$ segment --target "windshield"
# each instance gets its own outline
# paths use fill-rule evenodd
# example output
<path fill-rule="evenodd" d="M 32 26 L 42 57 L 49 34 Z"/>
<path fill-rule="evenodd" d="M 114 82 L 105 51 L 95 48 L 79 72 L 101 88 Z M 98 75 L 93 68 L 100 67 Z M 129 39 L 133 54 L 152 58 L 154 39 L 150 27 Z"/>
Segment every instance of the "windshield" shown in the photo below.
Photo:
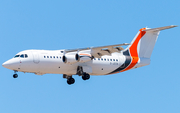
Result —
<path fill-rule="evenodd" d="M 15 55 L 14 58 L 16 58 L 20 56 L 21 55 Z"/>
<path fill-rule="evenodd" d="M 19 57 L 24 58 L 24 54 L 23 54 Z"/>
<path fill-rule="evenodd" d="M 24 58 L 28 58 L 28 55 L 26 54 L 22 54 L 20 55 L 15 55 L 14 58 L 18 58 L 19 57 Z"/>

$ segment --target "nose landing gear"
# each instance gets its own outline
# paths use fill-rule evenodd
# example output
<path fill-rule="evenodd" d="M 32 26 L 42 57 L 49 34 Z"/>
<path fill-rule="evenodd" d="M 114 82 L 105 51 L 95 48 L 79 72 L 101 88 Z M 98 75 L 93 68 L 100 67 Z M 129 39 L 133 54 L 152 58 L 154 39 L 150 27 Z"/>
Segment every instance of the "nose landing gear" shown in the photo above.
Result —
<path fill-rule="evenodd" d="M 15 74 L 13 74 L 13 78 L 17 78 L 18 76 L 19 75 L 15 73 L 19 71 L 14 71 Z"/>
<path fill-rule="evenodd" d="M 17 78 L 18 76 L 18 74 L 14 74 L 13 77 L 13 78 Z"/>

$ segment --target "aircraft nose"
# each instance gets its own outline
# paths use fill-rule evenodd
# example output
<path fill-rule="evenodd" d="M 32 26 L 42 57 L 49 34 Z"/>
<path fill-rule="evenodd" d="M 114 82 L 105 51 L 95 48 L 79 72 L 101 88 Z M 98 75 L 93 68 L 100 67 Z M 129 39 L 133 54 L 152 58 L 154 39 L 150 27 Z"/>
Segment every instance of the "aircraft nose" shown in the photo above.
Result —
<path fill-rule="evenodd" d="M 2 64 L 2 66 L 9 69 L 10 68 L 12 63 L 11 64 L 10 60 L 7 61 Z"/>

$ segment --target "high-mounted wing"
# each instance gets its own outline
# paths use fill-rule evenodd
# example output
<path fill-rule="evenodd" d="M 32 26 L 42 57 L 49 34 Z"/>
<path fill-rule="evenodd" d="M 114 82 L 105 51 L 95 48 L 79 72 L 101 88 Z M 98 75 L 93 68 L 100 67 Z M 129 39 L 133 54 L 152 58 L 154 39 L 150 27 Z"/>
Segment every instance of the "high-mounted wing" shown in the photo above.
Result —
<path fill-rule="evenodd" d="M 118 52 L 122 51 L 123 50 L 125 49 L 120 46 L 130 45 L 126 43 L 123 44 L 111 45 L 107 46 L 95 47 L 91 48 L 91 54 L 95 57 L 99 58 L 104 55 L 111 55 L 111 53 Z"/>
<path fill-rule="evenodd" d="M 74 52 L 78 51 L 76 52 L 82 52 L 86 50 L 91 50 L 89 51 L 91 55 L 97 58 L 99 58 L 104 55 L 111 55 L 111 53 L 118 52 L 122 51 L 123 50 L 125 49 L 120 46 L 130 45 L 127 43 L 122 43 L 124 44 L 110 45 L 106 46 L 94 47 L 83 48 L 75 49 L 65 50 L 65 53 Z"/>

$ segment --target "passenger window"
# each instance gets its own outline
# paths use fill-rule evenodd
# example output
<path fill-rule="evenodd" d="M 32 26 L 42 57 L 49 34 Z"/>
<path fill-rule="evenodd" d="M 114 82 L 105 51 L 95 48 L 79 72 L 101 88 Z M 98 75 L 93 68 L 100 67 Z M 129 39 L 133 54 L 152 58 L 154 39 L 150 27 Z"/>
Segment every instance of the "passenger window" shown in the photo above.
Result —
<path fill-rule="evenodd" d="M 24 58 L 24 54 L 23 54 L 19 57 Z"/>
<path fill-rule="evenodd" d="M 54 57 L 55 59 L 55 56 Z"/>
<path fill-rule="evenodd" d="M 16 58 L 20 56 L 21 55 L 15 55 L 14 58 Z"/>
<path fill-rule="evenodd" d="M 29 55 L 25 54 L 25 58 L 28 58 L 28 56 Z"/>
<path fill-rule="evenodd" d="M 58 59 L 58 56 L 57 57 Z"/>
<path fill-rule="evenodd" d="M 96 60 L 96 58 L 93 59 Z"/>
<path fill-rule="evenodd" d="M 49 56 L 46 57 L 49 58 Z"/>
<path fill-rule="evenodd" d="M 115 60 L 118 61 L 118 59 Z"/>
<path fill-rule="evenodd" d="M 100 58 L 97 59 L 100 60 Z"/>
<path fill-rule="evenodd" d="M 52 58 L 52 56 L 49 57 Z"/>
<path fill-rule="evenodd" d="M 109 59 L 106 60 L 109 61 Z"/>
<path fill-rule="evenodd" d="M 43 57 L 46 58 L 46 56 Z"/>
<path fill-rule="evenodd" d="M 112 60 L 115 61 L 115 59 Z"/>
<path fill-rule="evenodd" d="M 100 59 L 103 61 L 103 58 Z"/>
<path fill-rule="evenodd" d="M 112 59 L 109 60 L 112 61 Z"/>
<path fill-rule="evenodd" d="M 61 60 L 61 57 L 60 58 Z"/>
<path fill-rule="evenodd" d="M 104 59 L 105 61 L 107 60 L 105 59 Z"/>

